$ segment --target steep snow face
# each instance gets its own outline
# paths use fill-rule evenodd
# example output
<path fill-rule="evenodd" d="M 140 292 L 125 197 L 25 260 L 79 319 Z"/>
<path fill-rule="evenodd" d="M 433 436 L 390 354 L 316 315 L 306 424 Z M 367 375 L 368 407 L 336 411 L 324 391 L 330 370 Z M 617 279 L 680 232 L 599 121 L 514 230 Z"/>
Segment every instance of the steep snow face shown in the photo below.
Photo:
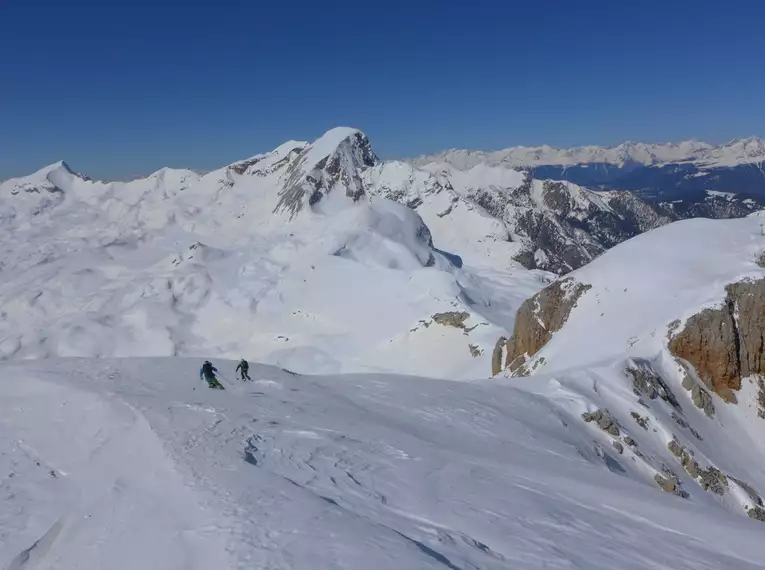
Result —
<path fill-rule="evenodd" d="M 268 362 L 303 372 L 386 371 L 464 378 L 487 375 L 491 350 L 497 337 L 510 331 L 516 307 L 550 278 L 543 272 L 529 273 L 492 243 L 480 243 L 482 231 L 459 233 L 452 224 L 440 223 L 433 231 L 413 209 L 384 199 L 376 189 L 397 184 L 389 166 L 379 165 L 364 134 L 352 129 L 335 129 L 314 143 L 291 141 L 272 151 L 202 175 L 187 171 L 164 169 L 147 178 L 124 183 L 92 182 L 58 163 L 24 179 L 9 180 L 0 187 L 0 358 L 146 356 L 209 354 Z M 454 327 L 435 322 L 434 314 L 464 311 L 469 317 Z M 487 227 L 503 223 L 478 212 Z M 417 180 L 415 192 L 427 193 Z"/>
<path fill-rule="evenodd" d="M 630 426 L 638 448 L 617 453 L 600 430 L 577 419 L 585 399 L 567 391 L 568 410 L 539 395 L 540 381 L 462 383 L 384 375 L 305 377 L 257 364 L 251 367 L 252 385 L 233 380 L 234 362 L 215 361 L 227 390 L 211 391 L 198 378 L 199 359 L 155 359 L 38 361 L 0 364 L 4 390 L 0 403 L 0 461 L 4 506 L 0 511 L 0 567 L 13 568 L 36 567 L 192 570 L 252 568 L 346 570 L 475 568 L 479 570 L 573 568 L 612 570 L 616 559 L 625 570 L 666 567 L 679 569 L 720 568 L 747 570 L 761 567 L 765 551 L 760 524 L 725 511 L 712 493 L 691 492 L 687 501 L 661 492 L 654 481 L 643 481 L 638 454 L 654 432 Z M 602 395 L 611 388 L 598 382 Z M 720 442 L 704 438 L 709 448 Z"/>
<path fill-rule="evenodd" d="M 304 149 L 287 171 L 284 187 L 280 192 L 280 199 L 274 211 L 287 211 L 292 218 L 305 207 L 320 207 L 326 212 L 328 207 L 331 211 L 346 204 L 344 199 L 335 200 L 333 205 L 328 205 L 326 197 L 338 186 L 346 197 L 356 201 L 365 193 L 361 173 L 364 168 L 374 166 L 378 161 L 366 136 L 356 129 L 344 128 L 335 128 Z"/>
<path fill-rule="evenodd" d="M 509 343 L 516 373 L 533 376 L 521 382 L 551 399 L 579 421 L 589 422 L 596 440 L 631 474 L 690 500 L 706 500 L 710 497 L 732 511 L 763 521 L 764 478 L 760 467 L 765 457 L 765 413 L 762 408 L 764 379 L 755 373 L 741 379 L 740 391 L 717 394 L 702 374 L 674 356 L 669 343 L 700 313 L 723 306 L 733 313 L 734 329 L 729 342 L 735 345 L 740 324 L 762 318 L 762 314 L 741 315 L 725 289 L 728 285 L 765 279 L 762 258 L 765 248 L 762 215 L 734 220 L 690 220 L 672 224 L 628 240 L 569 276 L 558 285 L 569 302 L 555 302 L 567 311 L 556 315 L 554 333 L 542 337 L 543 345 L 533 354 L 515 355 L 518 338 L 542 338 L 531 329 L 549 326 L 552 320 L 546 317 L 556 305 L 532 307 L 524 327 L 517 321 L 515 335 Z M 712 355 L 713 343 L 701 340 L 691 347 L 704 355 Z M 701 338 L 723 332 L 702 330 Z M 738 357 L 740 346 L 726 347 Z"/>
<path fill-rule="evenodd" d="M 676 319 L 682 321 L 703 308 L 714 306 L 725 298 L 725 285 L 750 277 L 765 278 L 765 270 L 756 263 L 765 246 L 760 216 L 731 220 L 712 220 L 700 219 L 677 222 L 638 236 L 612 249 L 588 265 L 569 275 L 576 282 L 592 286 L 578 301 L 565 326 L 538 355 L 545 357 L 547 371 L 583 366 L 623 354 L 641 358 L 654 358 L 666 346 L 668 326 Z"/>

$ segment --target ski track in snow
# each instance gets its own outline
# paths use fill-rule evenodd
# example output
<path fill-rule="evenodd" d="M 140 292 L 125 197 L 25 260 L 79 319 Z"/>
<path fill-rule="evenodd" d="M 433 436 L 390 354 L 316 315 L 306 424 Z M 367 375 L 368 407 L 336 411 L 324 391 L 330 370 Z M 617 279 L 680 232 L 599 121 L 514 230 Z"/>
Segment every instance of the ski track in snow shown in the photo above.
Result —
<path fill-rule="evenodd" d="M 290 568 L 419 568 L 448 569 L 565 568 L 611 569 L 618 559 L 620 568 L 763 568 L 760 525 L 710 504 L 670 497 L 629 477 L 613 474 L 601 460 L 592 461 L 593 440 L 587 428 L 573 426 L 551 399 L 498 382 L 474 384 L 385 375 L 303 376 L 260 365 L 251 366 L 252 383 L 226 381 L 226 391 L 211 391 L 199 380 L 196 360 L 160 358 L 113 360 L 74 359 L 1 364 L 4 397 L 0 402 L 0 493 L 5 507 L 0 511 L 0 568 Z M 236 363 L 215 362 L 228 378 Z"/>

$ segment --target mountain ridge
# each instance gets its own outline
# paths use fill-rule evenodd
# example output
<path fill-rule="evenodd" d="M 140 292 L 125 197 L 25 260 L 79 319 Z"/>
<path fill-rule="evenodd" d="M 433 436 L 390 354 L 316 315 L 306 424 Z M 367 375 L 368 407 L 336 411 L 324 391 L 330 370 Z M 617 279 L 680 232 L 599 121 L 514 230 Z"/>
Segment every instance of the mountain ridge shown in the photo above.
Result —
<path fill-rule="evenodd" d="M 486 151 L 462 149 L 448 149 L 438 153 L 421 155 L 410 160 L 413 164 L 426 164 L 432 162 L 445 162 L 462 169 L 481 163 L 523 168 L 538 166 L 572 166 L 586 164 L 607 164 L 623 168 L 635 164 L 650 166 L 688 162 L 696 162 L 707 168 L 765 161 L 765 139 L 758 137 L 749 137 L 731 140 L 718 146 L 691 139 L 675 143 L 646 143 L 627 141 L 614 146 L 585 145 L 576 147 L 528 146 L 516 146 L 494 151 Z"/>
<path fill-rule="evenodd" d="M 150 193 L 160 191 L 165 198 L 195 195 L 193 209 L 200 203 L 220 204 L 210 201 L 215 195 L 238 211 L 237 219 L 250 218 L 256 226 L 277 226 L 286 222 L 277 213 L 292 221 L 303 211 L 328 214 L 347 208 L 347 202 L 378 196 L 397 201 L 417 211 L 429 226 L 444 226 L 441 222 L 464 218 L 473 242 L 490 241 L 511 244 L 500 248 L 508 260 L 515 260 L 525 267 L 563 273 L 580 267 L 616 243 L 667 222 L 693 216 L 732 217 L 745 215 L 758 208 L 758 201 L 711 191 L 690 200 L 650 203 L 640 194 L 630 194 L 623 191 L 593 192 L 570 181 L 538 180 L 531 174 L 501 166 L 481 163 L 465 170 L 439 161 L 419 165 L 403 161 L 382 161 L 377 157 L 367 136 L 357 128 L 337 127 L 313 142 L 289 141 L 274 149 L 200 175 L 187 169 L 161 169 L 148 177 L 127 182 L 95 182 L 73 172 L 64 162 L 54 163 L 27 177 L 8 180 L 0 188 L 0 192 L 16 194 L 22 191 L 31 196 L 38 190 L 53 192 L 88 182 L 88 200 L 106 192 L 118 200 L 138 189 L 143 199 L 155 200 Z M 55 206 L 56 199 L 41 199 L 39 205 L 32 196 L 28 201 L 31 209 Z M 442 242 L 451 242 L 453 231 L 445 227 L 437 231 Z M 251 188 L 242 194 L 235 188 Z M 455 247 L 464 248 L 459 239 Z M 57 199 L 64 200 L 65 191 Z"/>

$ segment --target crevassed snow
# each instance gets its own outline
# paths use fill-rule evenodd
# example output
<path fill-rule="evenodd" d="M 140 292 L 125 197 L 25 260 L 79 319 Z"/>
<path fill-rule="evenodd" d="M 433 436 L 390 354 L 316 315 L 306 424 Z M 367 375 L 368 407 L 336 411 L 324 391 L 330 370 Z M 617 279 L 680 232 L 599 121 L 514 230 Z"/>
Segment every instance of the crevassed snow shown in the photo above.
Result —
<path fill-rule="evenodd" d="M 382 375 L 306 377 L 259 365 L 251 367 L 252 385 L 233 380 L 233 362 L 217 361 L 227 391 L 210 391 L 198 378 L 199 359 L 72 360 L 0 364 L 5 396 L 0 401 L 0 464 L 5 507 L 0 511 L 0 565 L 5 568 L 48 567 L 200 569 L 217 568 L 325 569 L 466 568 L 480 569 L 541 568 L 636 569 L 762 568 L 764 551 L 759 524 L 727 512 L 712 500 L 685 500 L 658 492 L 632 472 L 629 460 L 601 445 L 589 427 L 573 423 L 571 415 L 527 385 L 475 384 Z M 585 399 L 570 396 L 570 408 L 584 405 Z"/>

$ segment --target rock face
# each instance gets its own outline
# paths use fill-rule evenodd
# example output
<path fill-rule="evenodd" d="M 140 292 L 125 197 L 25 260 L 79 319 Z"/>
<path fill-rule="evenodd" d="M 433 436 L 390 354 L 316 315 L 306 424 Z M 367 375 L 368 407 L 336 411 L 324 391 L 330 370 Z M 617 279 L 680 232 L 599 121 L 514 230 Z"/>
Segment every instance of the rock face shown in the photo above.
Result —
<path fill-rule="evenodd" d="M 595 422 L 600 429 L 617 438 L 620 434 L 618 423 L 614 417 L 610 414 L 608 410 L 596 410 L 595 412 L 585 413 L 581 416 L 586 423 Z"/>
<path fill-rule="evenodd" d="M 726 287 L 727 295 L 723 306 L 718 309 L 706 309 L 690 318 L 682 331 L 670 340 L 669 349 L 677 357 L 691 364 L 706 386 L 728 402 L 736 402 L 735 391 L 740 390 L 742 378 L 765 372 L 765 348 L 763 338 L 765 327 L 765 279 L 748 281 L 732 284 Z M 699 391 L 693 402 L 702 400 L 702 395 Z"/>
<path fill-rule="evenodd" d="M 372 150 L 370 142 L 364 134 L 357 130 L 346 128 L 336 128 L 328 132 L 312 144 L 298 151 L 286 170 L 286 181 L 279 195 L 279 201 L 273 212 L 287 212 L 291 219 L 306 207 L 314 207 L 333 190 L 342 192 L 353 201 L 360 199 L 365 193 L 365 186 L 362 176 L 363 169 L 371 167 L 378 163 L 378 159 Z"/>
<path fill-rule="evenodd" d="M 471 316 L 466 312 L 445 312 L 434 314 L 432 317 L 435 322 L 441 325 L 464 329 L 465 327 L 465 321 Z"/>
<path fill-rule="evenodd" d="M 662 488 L 662 490 L 668 493 L 675 493 L 679 490 L 675 481 L 668 477 L 664 477 L 659 474 L 654 475 L 654 479 L 658 485 Z"/>
<path fill-rule="evenodd" d="M 517 313 L 512 337 L 507 341 L 507 356 L 506 365 L 513 373 L 520 370 L 525 363 L 527 357 L 534 355 L 549 341 L 555 331 L 560 330 L 567 320 L 570 313 L 577 301 L 591 286 L 576 282 L 571 277 L 550 285 L 522 304 Z"/>
<path fill-rule="evenodd" d="M 664 215 L 655 208 L 628 192 L 608 192 L 596 193 L 570 183 L 547 180 L 539 181 L 527 173 L 523 183 L 509 191 L 502 192 L 494 188 L 475 188 L 470 195 L 474 202 L 482 206 L 490 213 L 504 220 L 513 239 L 521 243 L 524 248 L 513 258 L 529 269 L 543 269 L 562 274 L 581 267 L 611 247 L 636 235 L 670 222 L 672 218 Z"/>
<path fill-rule="evenodd" d="M 652 400 L 659 397 L 670 404 L 676 409 L 680 409 L 680 405 L 669 387 L 664 381 L 648 364 L 640 363 L 635 363 L 635 365 L 627 368 L 626 372 L 628 376 L 632 377 L 633 383 L 633 392 L 639 396 L 645 396 Z"/>
<path fill-rule="evenodd" d="M 495 376 L 500 373 L 503 367 L 503 352 L 507 342 L 507 339 L 504 337 L 500 337 L 494 347 L 492 354 L 492 376 Z"/>

